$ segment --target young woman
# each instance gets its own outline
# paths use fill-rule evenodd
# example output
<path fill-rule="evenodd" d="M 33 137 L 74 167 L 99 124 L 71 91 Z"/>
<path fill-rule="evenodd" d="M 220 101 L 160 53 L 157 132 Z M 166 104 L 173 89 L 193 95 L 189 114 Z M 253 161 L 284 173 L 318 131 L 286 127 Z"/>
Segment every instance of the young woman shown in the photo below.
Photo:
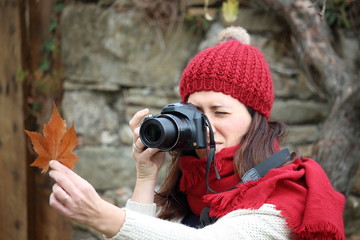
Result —
<path fill-rule="evenodd" d="M 184 71 L 180 81 L 180 94 L 183 102 L 191 103 L 207 116 L 211 125 L 216 146 L 214 162 L 207 170 L 208 149 L 172 152 L 173 157 L 167 177 L 159 192 L 153 195 L 159 170 L 164 163 L 165 153 L 158 149 L 146 148 L 139 136 L 140 122 L 149 113 L 148 108 L 137 112 L 129 123 L 133 133 L 133 155 L 137 170 L 136 183 L 132 197 L 123 209 L 118 208 L 101 199 L 92 186 L 73 172 L 56 161 L 52 161 L 50 175 L 55 181 L 53 192 L 50 197 L 50 205 L 66 216 L 76 221 L 90 226 L 112 239 L 285 239 L 345 239 L 342 218 L 344 203 L 344 197 L 333 189 L 322 168 L 313 160 L 294 155 L 290 156 L 279 149 L 279 143 L 284 132 L 284 126 L 276 122 L 268 122 L 274 98 L 271 75 L 267 64 L 261 52 L 250 44 L 250 37 L 244 29 L 231 27 L 220 33 L 220 44 L 201 52 L 192 59 Z"/>

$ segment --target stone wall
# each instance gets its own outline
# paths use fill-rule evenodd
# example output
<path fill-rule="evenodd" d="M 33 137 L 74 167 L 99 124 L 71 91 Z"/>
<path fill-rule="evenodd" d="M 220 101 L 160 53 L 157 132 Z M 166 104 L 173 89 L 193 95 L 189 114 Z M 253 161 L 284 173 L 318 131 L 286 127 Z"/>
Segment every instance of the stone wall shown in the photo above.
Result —
<path fill-rule="evenodd" d="M 177 90 L 178 80 L 182 70 L 190 58 L 201 49 L 215 44 L 215 35 L 225 26 L 221 21 L 214 22 L 204 38 L 183 24 L 175 25 L 164 30 L 149 24 L 142 19 L 139 10 L 129 8 L 124 11 L 118 11 L 114 8 L 103 8 L 97 5 L 87 4 L 74 4 L 66 7 L 63 11 L 61 22 L 62 28 L 62 57 L 65 81 L 65 90 L 62 104 L 64 116 L 68 123 L 74 122 L 81 141 L 76 152 L 80 158 L 75 171 L 90 182 L 107 200 L 122 206 L 131 193 L 134 182 L 135 171 L 131 153 L 132 136 L 127 123 L 136 111 L 149 106 L 152 113 L 158 113 L 162 107 L 169 103 L 179 101 Z M 289 42 L 280 42 L 285 51 L 279 51 L 279 36 L 284 30 L 278 20 L 266 14 L 256 15 L 256 23 L 252 20 L 257 13 L 251 9 L 242 9 L 236 24 L 245 27 L 251 35 L 253 44 L 260 48 L 270 65 L 275 85 L 276 100 L 272 112 L 272 120 L 283 121 L 289 125 L 289 131 L 285 147 L 289 147 L 291 151 L 298 151 L 307 157 L 312 157 L 312 145 L 317 140 L 322 123 L 329 113 L 329 107 L 324 99 L 320 98 L 313 87 L 308 84 L 304 74 L 291 54 L 291 49 L 287 49 Z M 76 230 L 73 239 L 101 239 L 100 235 L 79 225 L 74 225 Z M 358 209 L 359 198 L 352 196 L 350 204 L 352 209 L 350 218 L 360 219 L 360 214 L 354 215 L 353 209 Z M 341 51 L 352 52 L 346 47 L 352 44 L 346 44 Z M 357 194 L 360 195 L 359 179 L 357 181 Z M 351 43 L 356 40 L 344 38 Z"/>

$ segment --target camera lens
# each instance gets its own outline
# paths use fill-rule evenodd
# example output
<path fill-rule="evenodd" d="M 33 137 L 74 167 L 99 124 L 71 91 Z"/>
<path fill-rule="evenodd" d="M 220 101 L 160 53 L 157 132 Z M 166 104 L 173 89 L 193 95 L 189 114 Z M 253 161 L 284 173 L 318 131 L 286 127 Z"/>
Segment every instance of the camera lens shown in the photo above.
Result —
<path fill-rule="evenodd" d="M 164 117 L 154 118 L 148 119 L 141 125 L 140 132 L 140 137 L 143 142 L 147 147 L 154 148 L 158 148 L 164 150 L 168 150 L 175 145 L 178 139 L 178 128 L 176 124 L 172 119 Z"/>
<path fill-rule="evenodd" d="M 180 103 L 175 103 L 169 104 L 162 109 L 161 114 L 151 115 L 145 118 L 140 128 L 140 138 L 147 148 L 157 148 L 163 151 L 179 150 L 181 151 L 207 147 L 207 136 L 205 118 L 206 116 L 198 110 L 196 106 L 189 103 L 178 102 Z"/>
<path fill-rule="evenodd" d="M 145 133 L 144 133 L 147 138 L 150 142 L 155 142 L 159 141 L 159 140 L 161 136 L 161 128 L 157 125 L 153 124 L 153 125 L 150 126 L 150 125 L 145 129 Z"/>

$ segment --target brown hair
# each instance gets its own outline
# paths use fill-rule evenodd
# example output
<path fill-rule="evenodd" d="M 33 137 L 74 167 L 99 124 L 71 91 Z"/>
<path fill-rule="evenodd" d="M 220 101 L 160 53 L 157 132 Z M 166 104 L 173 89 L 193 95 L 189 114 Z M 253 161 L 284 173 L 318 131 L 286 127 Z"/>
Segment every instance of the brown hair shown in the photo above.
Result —
<path fill-rule="evenodd" d="M 235 171 L 241 179 L 244 173 L 258 164 L 273 154 L 276 150 L 274 144 L 276 141 L 280 142 L 285 134 L 285 125 L 278 122 L 268 122 L 265 116 L 256 111 L 252 113 L 252 120 L 248 132 L 244 135 L 236 152 L 234 158 L 234 167 Z M 186 195 L 179 190 L 179 183 L 181 176 L 181 171 L 179 165 L 179 159 L 180 153 L 173 152 L 173 159 L 169 167 L 168 174 L 159 192 L 155 196 L 155 202 L 160 209 L 159 218 L 170 220 L 184 217 L 190 210 L 186 199 Z"/>

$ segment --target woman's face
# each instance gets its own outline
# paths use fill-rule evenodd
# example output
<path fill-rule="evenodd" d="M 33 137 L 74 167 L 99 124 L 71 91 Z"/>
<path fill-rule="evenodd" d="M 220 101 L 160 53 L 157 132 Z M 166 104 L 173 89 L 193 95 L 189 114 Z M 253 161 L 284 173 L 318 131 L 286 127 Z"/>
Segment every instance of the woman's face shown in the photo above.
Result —
<path fill-rule="evenodd" d="M 252 119 L 245 105 L 236 99 L 220 92 L 208 91 L 200 91 L 189 95 L 188 102 L 194 105 L 207 116 L 211 124 L 214 133 L 214 137 L 216 144 L 216 152 L 219 152 L 221 149 L 234 146 L 240 143 L 241 138 L 247 133 Z M 196 152 L 199 158 L 206 157 L 206 149 L 197 149 Z"/>

